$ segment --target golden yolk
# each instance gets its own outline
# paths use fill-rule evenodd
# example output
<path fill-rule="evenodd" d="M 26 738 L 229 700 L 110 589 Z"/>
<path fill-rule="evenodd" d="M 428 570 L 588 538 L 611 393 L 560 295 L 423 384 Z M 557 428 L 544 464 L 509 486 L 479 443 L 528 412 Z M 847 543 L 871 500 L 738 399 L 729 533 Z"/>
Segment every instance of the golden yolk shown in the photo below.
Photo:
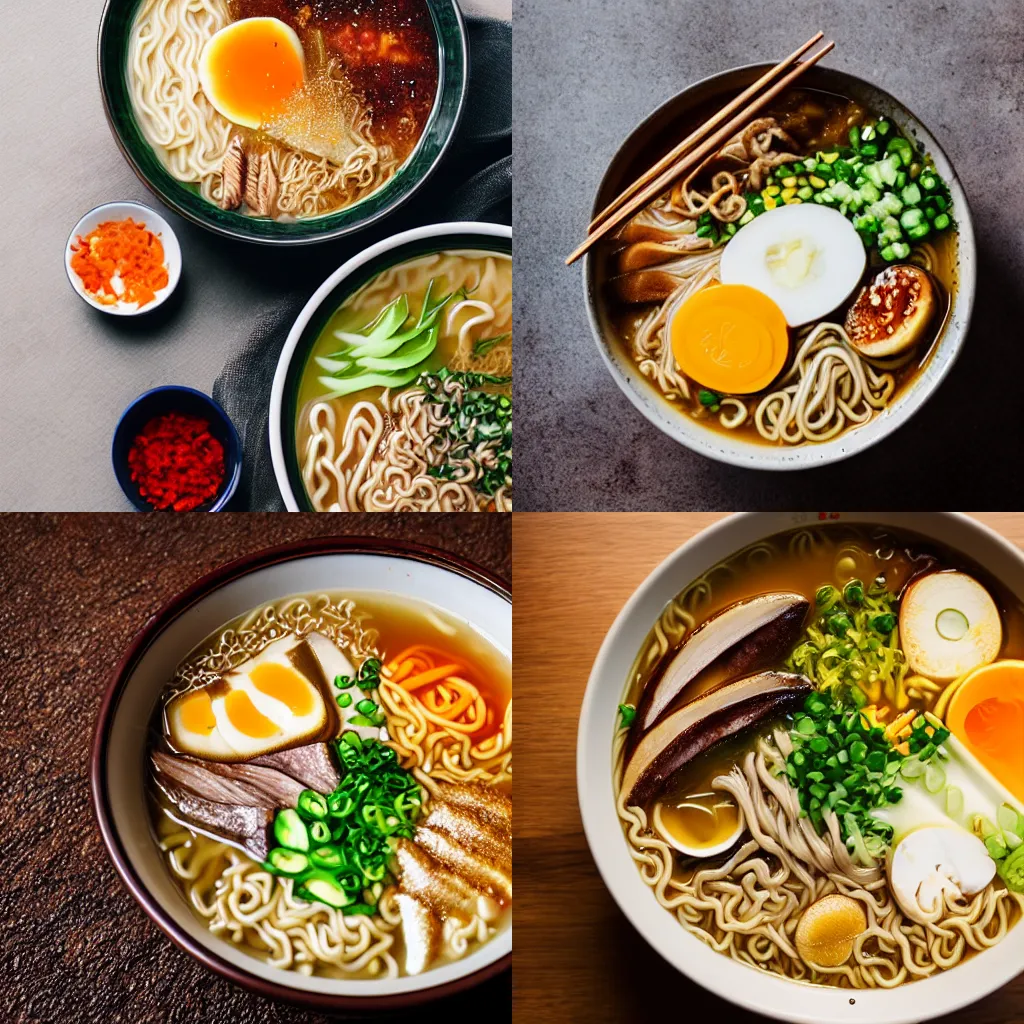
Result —
<path fill-rule="evenodd" d="M 950 701 L 946 716 L 946 723 L 951 732 L 962 741 L 996 778 L 1020 799 L 1024 799 L 1024 661 L 1003 660 L 979 668 L 970 673 L 958 687 Z"/>
<path fill-rule="evenodd" d="M 244 690 L 232 689 L 224 699 L 225 712 L 232 725 L 241 733 L 252 738 L 267 738 L 280 732 L 280 728 L 256 708 L 248 694 Z"/>
<path fill-rule="evenodd" d="M 866 914 L 859 902 L 843 894 L 833 893 L 823 897 L 810 906 L 801 917 L 795 935 L 797 951 L 806 963 L 822 967 L 836 967 L 846 962 L 853 951 L 855 939 L 867 928 Z"/>
<path fill-rule="evenodd" d="M 790 343 L 785 318 L 780 308 L 764 293 L 745 285 L 717 285 L 703 289 L 684 302 L 672 318 L 669 330 L 673 354 L 681 371 L 703 387 L 722 394 L 750 394 L 766 388 L 784 367 Z"/>
<path fill-rule="evenodd" d="M 1024 703 L 1017 700 L 1006 700 L 996 697 L 991 697 L 975 705 L 967 714 L 964 721 L 965 732 L 972 745 L 1003 761 L 1010 761 L 1024 748 Z"/>
<path fill-rule="evenodd" d="M 287 705 L 294 715 L 305 716 L 314 709 L 314 701 L 310 686 L 300 674 L 287 666 L 272 662 L 255 666 L 249 674 L 250 680 L 259 691 Z"/>
<path fill-rule="evenodd" d="M 213 713 L 211 699 L 208 693 L 200 691 L 192 695 L 184 697 L 180 703 L 180 721 L 183 729 L 192 733 L 210 735 L 216 727 L 216 720 Z"/>
<path fill-rule="evenodd" d="M 289 26 L 273 18 L 253 18 L 236 22 L 221 30 L 207 45 L 202 57 L 202 82 L 204 90 L 215 107 L 230 120 L 254 128 L 268 121 L 280 108 L 284 101 L 304 83 L 304 66 L 301 47 Z"/>

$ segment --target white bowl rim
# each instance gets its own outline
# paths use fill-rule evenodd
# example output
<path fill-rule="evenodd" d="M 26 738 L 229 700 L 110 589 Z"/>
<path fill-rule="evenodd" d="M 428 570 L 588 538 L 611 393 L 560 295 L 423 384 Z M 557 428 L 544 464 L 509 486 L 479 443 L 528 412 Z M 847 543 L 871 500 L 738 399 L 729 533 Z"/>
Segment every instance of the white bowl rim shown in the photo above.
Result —
<path fill-rule="evenodd" d="M 288 511 L 302 511 L 289 482 L 280 421 L 285 382 L 290 363 L 303 331 L 315 312 L 337 284 L 368 262 L 385 253 L 407 243 L 447 235 L 478 235 L 483 238 L 500 238 L 512 240 L 512 230 L 510 226 L 486 222 L 462 221 L 426 225 L 399 233 L 382 240 L 359 253 L 344 263 L 326 279 L 305 304 L 290 330 L 279 358 L 272 386 L 269 413 L 269 433 L 273 467 L 278 486 Z"/>
<path fill-rule="evenodd" d="M 604 883 L 620 909 L 646 942 L 676 969 L 716 995 L 765 1016 L 795 1024 L 912 1024 L 952 1012 L 995 991 L 1024 970 L 1024 922 L 1020 922 L 999 945 L 971 956 L 956 968 L 886 990 L 850 990 L 802 983 L 751 968 L 717 952 L 686 931 L 656 899 L 631 859 L 616 812 L 611 758 L 615 708 L 625 689 L 628 667 L 620 675 L 609 667 L 621 642 L 630 665 L 653 620 L 634 623 L 639 608 L 652 592 L 674 595 L 696 574 L 678 572 L 680 562 L 698 560 L 703 570 L 720 560 L 698 556 L 708 546 L 732 553 L 753 542 L 800 526 L 793 513 L 737 512 L 704 529 L 667 556 L 634 591 L 609 628 L 592 667 L 581 708 L 577 737 L 577 793 L 586 841 Z M 962 513 L 835 512 L 841 522 L 886 526 L 932 536 L 939 532 L 972 541 L 975 549 L 984 546 L 990 560 L 999 559 L 1003 570 L 993 568 L 961 543 L 943 538 L 941 542 L 983 564 L 1003 583 L 1008 563 L 1020 578 L 1020 595 L 1024 598 L 1024 553 L 990 527 Z"/>
<path fill-rule="evenodd" d="M 78 221 L 72 230 L 65 245 L 65 268 L 70 284 L 77 294 L 93 308 L 110 315 L 131 317 L 148 314 L 163 304 L 174 292 L 179 282 L 182 268 L 182 257 L 179 240 L 170 223 L 155 209 L 137 201 L 126 200 L 103 203 L 87 211 Z M 83 226 L 103 211 L 109 211 L 113 215 L 118 212 L 125 216 L 134 213 L 142 219 L 145 226 L 159 235 L 164 248 L 165 262 L 168 272 L 168 285 L 156 292 L 155 300 L 142 307 L 119 300 L 114 306 L 101 303 L 85 289 L 79 276 L 71 267 L 72 243 L 82 232 Z"/>
<path fill-rule="evenodd" d="M 411 540 L 353 535 L 311 537 L 258 550 L 210 570 L 166 601 L 133 635 L 106 687 L 94 732 L 90 758 L 91 807 L 106 851 L 121 882 L 150 919 L 172 941 L 210 970 L 265 997 L 284 999 L 322 1012 L 390 1010 L 411 1007 L 465 990 L 499 974 L 511 966 L 512 932 L 511 922 L 493 940 L 463 960 L 403 981 L 422 982 L 383 993 L 372 979 L 359 982 L 359 990 L 335 992 L 306 986 L 303 976 L 283 970 L 268 979 L 225 959 L 205 936 L 197 939 L 187 934 L 166 911 L 162 901 L 143 882 L 117 828 L 110 799 L 107 764 L 110 738 L 124 691 L 133 674 L 162 634 L 195 606 L 216 595 L 218 591 L 261 571 L 308 559 L 366 556 L 397 562 L 412 562 L 463 578 L 469 584 L 484 588 L 508 604 L 511 616 L 511 586 L 505 579 L 464 557 Z"/>
<path fill-rule="evenodd" d="M 781 447 L 735 438 L 700 424 L 658 395 L 636 369 L 628 369 L 613 351 L 614 343 L 607 341 L 590 290 L 591 252 L 582 259 L 582 282 L 584 302 L 591 331 L 601 359 L 619 388 L 647 421 L 677 442 L 710 459 L 743 468 L 783 471 L 806 469 L 842 461 L 874 446 L 912 418 L 941 385 L 959 358 L 970 327 L 976 291 L 976 246 L 969 201 L 951 161 L 929 128 L 902 101 L 862 76 L 840 68 L 821 66 L 821 71 L 848 77 L 885 96 L 921 126 L 928 137 L 928 150 L 949 186 L 957 209 L 958 250 L 957 287 L 948 321 L 918 378 L 889 406 L 863 426 L 856 426 L 828 441 Z M 590 219 L 598 213 L 596 198 L 604 188 L 606 177 L 630 137 L 695 88 L 751 69 L 765 70 L 771 65 L 760 62 L 727 69 L 693 82 L 661 103 L 634 127 L 610 160 L 597 191 Z M 953 339 L 946 354 L 939 351 L 947 337 Z M 962 311 L 962 323 L 958 328 L 951 320 Z"/>

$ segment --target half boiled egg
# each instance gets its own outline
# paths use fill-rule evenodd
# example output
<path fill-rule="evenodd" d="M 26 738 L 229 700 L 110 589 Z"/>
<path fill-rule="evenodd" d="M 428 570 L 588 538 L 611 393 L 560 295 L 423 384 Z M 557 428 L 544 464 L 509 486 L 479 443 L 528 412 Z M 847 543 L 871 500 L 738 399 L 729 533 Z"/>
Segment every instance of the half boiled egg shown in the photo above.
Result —
<path fill-rule="evenodd" d="M 722 284 L 704 288 L 685 301 L 671 317 L 669 332 L 673 355 L 680 369 L 689 377 L 704 387 L 723 394 L 752 394 L 768 386 L 785 365 L 789 346 L 786 320 L 779 306 L 763 293 L 746 285 Z"/>
<path fill-rule="evenodd" d="M 906 589 L 901 599 L 899 623 L 901 640 L 911 670 L 931 680 L 951 681 L 979 666 L 993 662 L 999 653 L 1003 636 L 1000 614 L 992 597 L 978 581 L 964 573 L 948 571 L 930 573 L 917 578 Z"/>
<path fill-rule="evenodd" d="M 305 74 L 304 54 L 299 38 L 292 28 L 275 17 L 253 17 L 234 22 L 217 31 L 205 44 L 199 61 L 199 80 L 204 93 L 218 112 L 235 124 L 257 129 L 279 111 L 284 101 L 303 85 Z"/>
<path fill-rule="evenodd" d="M 166 736 L 174 751 L 220 762 L 241 761 L 325 738 L 334 729 L 335 717 L 325 698 L 326 675 L 314 648 L 306 641 L 290 635 L 274 642 L 213 683 L 178 694 L 169 701 L 165 710 Z"/>
<path fill-rule="evenodd" d="M 857 286 L 864 272 L 866 261 L 864 245 L 850 222 L 836 210 L 814 204 L 795 204 L 768 210 L 740 229 L 726 245 L 721 260 L 720 277 L 724 284 L 745 285 L 758 290 L 773 300 L 783 312 L 787 324 L 794 327 L 822 318 L 842 304 Z"/>

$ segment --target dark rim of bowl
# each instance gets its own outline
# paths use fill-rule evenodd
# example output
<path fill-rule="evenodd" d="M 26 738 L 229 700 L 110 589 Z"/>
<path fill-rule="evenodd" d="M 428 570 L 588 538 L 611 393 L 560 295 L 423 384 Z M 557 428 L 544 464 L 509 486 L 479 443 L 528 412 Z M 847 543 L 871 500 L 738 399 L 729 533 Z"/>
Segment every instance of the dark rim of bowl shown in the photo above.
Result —
<path fill-rule="evenodd" d="M 149 647 L 168 626 L 201 599 L 230 582 L 269 566 L 322 554 L 363 554 L 393 556 L 443 568 L 483 586 L 512 604 L 511 587 L 504 579 L 465 558 L 415 542 L 357 536 L 312 538 L 260 550 L 212 570 L 165 603 L 155 614 L 151 615 L 129 643 L 104 693 L 94 733 L 90 759 L 90 784 L 92 808 L 105 847 L 123 884 L 155 925 L 177 945 L 215 973 L 259 995 L 282 1000 L 316 1011 L 357 1010 L 363 1012 L 409 1008 L 462 992 L 511 968 L 511 953 L 457 980 L 404 993 L 378 996 L 333 995 L 306 991 L 262 979 L 232 964 L 182 931 L 145 887 L 128 858 L 115 827 L 108 799 L 105 771 L 110 727 L 127 680 Z"/>
<path fill-rule="evenodd" d="M 227 237 L 273 245 L 300 245 L 330 240 L 362 230 L 400 208 L 429 179 L 442 160 L 458 130 L 466 102 L 469 72 L 468 36 L 457 0 L 426 0 L 436 38 L 438 61 L 438 84 L 434 104 L 414 151 L 388 181 L 358 202 L 330 214 L 288 222 L 257 218 L 222 210 L 170 175 L 137 125 L 126 88 L 123 63 L 128 41 L 108 41 L 114 11 L 129 7 L 133 19 L 140 0 L 105 0 L 97 37 L 97 67 L 105 116 L 118 148 L 140 181 L 169 208 L 193 223 Z M 125 139 L 114 106 L 114 94 L 123 102 L 137 138 Z M 156 179 L 146 170 L 136 150 L 140 145 L 152 158 Z M 105 60 L 105 52 L 113 46 L 118 60 Z"/>
<path fill-rule="evenodd" d="M 300 383 L 317 339 L 340 305 L 356 291 L 376 276 L 399 263 L 432 253 L 453 249 L 495 252 L 512 257 L 512 239 L 493 235 L 453 233 L 416 239 L 383 252 L 342 279 L 319 304 L 307 323 L 289 361 L 281 402 L 281 435 L 289 484 L 302 512 L 315 512 L 302 481 L 296 446 L 296 421 Z"/>
<path fill-rule="evenodd" d="M 238 431 L 230 417 L 218 401 L 206 393 L 185 385 L 157 385 L 138 396 L 121 412 L 111 440 L 111 457 L 116 478 L 127 499 L 138 512 L 159 512 L 143 501 L 141 505 L 132 494 L 127 491 L 121 482 L 117 467 L 117 440 L 127 415 L 144 401 L 156 394 L 168 392 L 188 393 L 197 397 L 212 408 L 221 422 L 226 425 L 226 432 L 233 441 L 236 453 L 231 473 L 226 475 L 218 495 L 206 509 L 201 507 L 195 511 L 210 512 L 222 511 L 233 497 L 240 483 L 243 458 L 244 453 Z"/>
<path fill-rule="evenodd" d="M 595 255 L 593 249 L 583 257 L 581 277 L 591 333 L 603 362 L 621 391 L 648 422 L 666 436 L 704 458 L 745 469 L 787 472 L 818 469 L 859 455 L 887 439 L 913 419 L 946 379 L 959 359 L 966 341 L 972 317 L 977 287 L 977 248 L 969 199 L 953 162 L 929 127 L 908 105 L 884 88 L 854 72 L 838 67 L 816 65 L 796 87 L 828 91 L 831 77 L 847 78 L 883 97 L 912 118 L 931 138 L 928 154 L 940 154 L 951 170 L 948 179 L 955 202 L 963 211 L 963 216 L 957 218 L 956 299 L 963 297 L 965 304 L 959 321 L 954 325 L 952 313 L 932 347 L 925 369 L 930 363 L 938 345 L 953 325 L 959 330 L 960 337 L 956 351 L 931 384 L 929 392 L 899 425 L 883 432 L 867 445 L 841 448 L 826 460 L 810 463 L 796 462 L 768 467 L 704 451 L 691 445 L 649 418 L 639 397 L 617 366 L 616 349 L 621 347 L 617 340 L 609 338 L 597 290 Z M 626 151 L 635 138 L 678 106 L 683 106 L 676 116 L 685 116 L 695 93 L 705 99 L 742 89 L 744 74 L 753 78 L 772 67 L 771 62 L 756 62 L 722 70 L 690 83 L 657 105 L 625 137 L 609 160 L 595 192 L 588 220 L 592 219 L 613 198 L 604 194 L 623 160 Z M 969 277 L 962 274 L 961 247 L 966 234 L 973 250 Z M 643 392 L 658 395 L 645 380 Z M 805 444 L 797 446 L 797 450 L 823 446 Z M 918 380 L 911 385 L 912 390 L 922 386 Z M 845 433 L 856 434 L 859 428 L 855 427 Z"/>

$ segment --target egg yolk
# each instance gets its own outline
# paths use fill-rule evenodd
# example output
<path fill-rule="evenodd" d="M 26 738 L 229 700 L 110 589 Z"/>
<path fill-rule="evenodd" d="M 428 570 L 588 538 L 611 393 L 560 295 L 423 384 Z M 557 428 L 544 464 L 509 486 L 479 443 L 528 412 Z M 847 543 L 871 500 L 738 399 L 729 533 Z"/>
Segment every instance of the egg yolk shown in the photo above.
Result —
<path fill-rule="evenodd" d="M 297 49 L 291 30 L 283 23 L 273 18 L 253 18 L 233 23 L 212 39 L 204 56 L 206 75 L 204 86 L 213 105 L 232 121 L 255 128 L 269 120 L 281 107 L 284 101 L 304 83 L 304 65 L 301 49 Z"/>
<path fill-rule="evenodd" d="M 747 285 L 717 285 L 700 290 L 684 303 L 674 315 L 670 325 L 672 352 L 681 371 L 704 388 L 725 394 L 751 394 L 768 386 L 781 371 L 787 359 L 789 343 L 785 318 L 780 308 L 765 294 Z"/>
<path fill-rule="evenodd" d="M 248 694 L 244 690 L 233 689 L 226 696 L 224 700 L 225 713 L 232 724 L 240 733 L 252 738 L 267 738 L 281 731 L 278 725 L 265 716 L 256 708 Z"/>
<path fill-rule="evenodd" d="M 1024 799 L 1024 661 L 1006 660 L 981 667 L 968 675 L 952 697 L 946 716 L 946 724 L 957 738 L 964 742 L 993 775 L 1018 797 Z"/>
<path fill-rule="evenodd" d="M 249 673 L 249 677 L 254 686 L 262 693 L 287 705 L 294 715 L 301 716 L 308 715 L 314 708 L 313 696 L 309 685 L 298 672 L 284 665 L 272 662 L 255 666 Z"/>
<path fill-rule="evenodd" d="M 212 700 L 207 692 L 198 692 L 182 699 L 180 705 L 180 721 L 182 726 L 186 731 L 197 734 L 210 735 L 216 727 L 216 721 L 212 708 Z"/>

